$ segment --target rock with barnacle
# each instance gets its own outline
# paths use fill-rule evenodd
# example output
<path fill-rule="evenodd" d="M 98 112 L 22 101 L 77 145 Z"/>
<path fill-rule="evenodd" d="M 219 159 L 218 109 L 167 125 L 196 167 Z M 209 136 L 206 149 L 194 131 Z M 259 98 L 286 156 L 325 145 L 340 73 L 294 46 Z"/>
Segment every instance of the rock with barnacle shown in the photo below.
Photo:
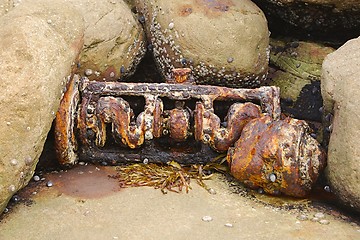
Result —
<path fill-rule="evenodd" d="M 83 40 L 84 24 L 83 20 L 72 7 L 65 8 L 61 1 L 43 0 L 39 4 L 39 1 L 24 2 L 0 18 L 0 107 L 1 111 L 0 119 L 0 213 L 2 212 L 12 195 L 27 184 L 32 176 L 57 110 L 66 81 L 66 77 L 70 74 L 71 66 L 81 50 Z"/>
<path fill-rule="evenodd" d="M 86 27 L 84 35 L 84 46 L 80 55 L 78 72 L 81 74 L 88 73 L 92 70 L 90 74 L 86 74 L 90 80 L 107 81 L 114 81 L 120 78 L 124 78 L 131 75 L 135 70 L 137 65 L 145 54 L 146 47 L 145 40 L 145 35 L 141 26 L 134 17 L 128 5 L 123 1 L 104 0 L 100 1 L 76 0 L 69 0 L 68 2 L 74 5 L 80 15 L 84 18 Z"/>
<path fill-rule="evenodd" d="M 237 1 L 227 0 L 223 1 L 195 0 L 176 1 L 160 0 L 148 0 L 144 1 L 138 1 L 137 6 L 144 23 L 148 39 L 151 44 L 154 57 L 157 65 L 164 78 L 170 78 L 172 68 L 186 67 L 192 69 L 192 73 L 197 83 L 243 87 L 250 87 L 260 85 L 265 79 L 267 74 L 269 34 L 265 17 L 261 10 L 249 0 Z"/>

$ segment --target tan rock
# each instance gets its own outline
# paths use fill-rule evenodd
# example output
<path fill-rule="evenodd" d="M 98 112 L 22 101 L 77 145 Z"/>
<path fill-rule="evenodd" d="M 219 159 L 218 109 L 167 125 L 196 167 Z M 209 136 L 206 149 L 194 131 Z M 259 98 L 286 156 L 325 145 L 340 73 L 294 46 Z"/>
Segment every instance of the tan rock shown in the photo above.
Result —
<path fill-rule="evenodd" d="M 327 56 L 323 64 L 322 73 L 322 94 L 324 101 L 325 115 L 329 116 L 328 113 L 333 113 L 333 119 L 332 126 L 327 128 L 332 131 L 328 148 L 328 159 L 327 176 L 331 184 L 332 189 L 342 202 L 348 206 L 354 207 L 358 211 L 360 211 L 360 147 L 359 143 L 360 133 L 360 123 L 359 119 L 360 105 L 360 84 L 359 77 L 360 67 L 359 63 L 360 59 L 360 37 L 349 41 L 333 53 Z"/>
<path fill-rule="evenodd" d="M 80 56 L 80 67 L 79 72 L 83 75 L 86 69 L 91 69 L 92 74 L 89 75 L 90 71 L 88 70 L 89 79 L 94 80 L 114 80 L 125 77 L 132 74 L 135 70 L 137 65 L 145 53 L 145 36 L 142 27 L 134 17 L 130 9 L 124 1 L 106 0 L 99 1 L 87 0 L 66 0 L 75 6 L 79 14 L 83 16 L 86 26 L 84 41 L 84 47 Z"/>
<path fill-rule="evenodd" d="M 70 74 L 72 64 L 75 60 L 82 46 L 84 27 L 82 18 L 71 8 L 65 8 L 63 3 L 48 0 L 40 3 L 24 3 L 0 18 L 0 106 L 1 110 L 0 123 L 0 212 L 3 210 L 11 196 L 19 189 L 26 185 L 31 178 L 52 122 L 55 116 L 66 81 L 66 77 Z"/>
<path fill-rule="evenodd" d="M 172 68 L 187 67 L 192 69 L 195 80 L 201 84 L 205 83 L 232 86 L 253 86 L 261 84 L 267 74 L 269 34 L 266 20 L 261 10 L 249 0 L 239 1 L 228 0 L 224 1 L 187 0 L 183 1 L 152 0 L 138 1 L 138 9 L 145 17 L 139 19 L 144 21 L 149 42 L 151 42 L 156 63 L 164 78 L 170 78 Z"/>
<path fill-rule="evenodd" d="M 19 5 L 21 2 L 21 0 L 0 0 L 0 16 L 1 16 L 7 13 L 15 7 Z"/>

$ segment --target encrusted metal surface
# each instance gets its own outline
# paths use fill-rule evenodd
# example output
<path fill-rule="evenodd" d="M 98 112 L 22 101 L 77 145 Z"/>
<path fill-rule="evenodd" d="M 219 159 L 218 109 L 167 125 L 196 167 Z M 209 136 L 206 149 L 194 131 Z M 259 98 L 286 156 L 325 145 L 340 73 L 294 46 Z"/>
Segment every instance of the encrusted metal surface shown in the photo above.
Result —
<path fill-rule="evenodd" d="M 279 90 L 275 87 L 262 87 L 255 89 L 236 89 L 214 86 L 194 85 L 187 69 L 175 70 L 173 83 L 148 83 L 96 82 L 74 76 L 63 99 L 57 116 L 55 129 L 57 154 L 61 163 L 71 165 L 79 160 L 115 164 L 130 162 L 166 162 L 174 160 L 182 164 L 202 164 L 208 162 L 222 152 L 228 151 L 228 161 L 231 167 L 231 173 L 250 187 L 260 187 L 270 194 L 283 193 L 294 196 L 304 196 L 311 188 L 325 164 L 324 155 L 315 139 L 310 137 L 306 122 L 294 119 L 280 120 Z"/>
<path fill-rule="evenodd" d="M 319 146 L 318 142 L 310 136 L 309 128 L 305 121 L 289 118 L 282 120 L 273 121 L 270 117 L 265 116 L 260 118 L 250 121 L 244 128 L 240 138 L 228 152 L 227 159 L 230 165 L 232 175 L 243 182 L 251 188 L 261 188 L 266 192 L 272 194 L 277 194 L 282 193 L 293 196 L 299 197 L 303 197 L 310 191 L 312 186 L 316 181 L 319 174 L 325 167 L 325 155 Z"/>

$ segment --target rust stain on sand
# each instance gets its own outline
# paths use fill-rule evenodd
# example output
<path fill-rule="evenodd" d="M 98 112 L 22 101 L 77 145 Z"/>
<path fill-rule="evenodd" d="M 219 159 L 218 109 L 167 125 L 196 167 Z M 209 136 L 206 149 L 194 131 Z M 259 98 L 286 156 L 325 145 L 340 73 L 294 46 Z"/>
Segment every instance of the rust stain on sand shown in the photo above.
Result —
<path fill-rule="evenodd" d="M 99 167 L 92 165 L 88 165 L 86 166 L 79 166 L 62 173 L 49 177 L 54 183 L 54 187 L 60 192 L 73 197 L 88 199 L 105 197 L 121 190 L 118 180 L 108 177 L 117 173 L 113 167 Z"/>

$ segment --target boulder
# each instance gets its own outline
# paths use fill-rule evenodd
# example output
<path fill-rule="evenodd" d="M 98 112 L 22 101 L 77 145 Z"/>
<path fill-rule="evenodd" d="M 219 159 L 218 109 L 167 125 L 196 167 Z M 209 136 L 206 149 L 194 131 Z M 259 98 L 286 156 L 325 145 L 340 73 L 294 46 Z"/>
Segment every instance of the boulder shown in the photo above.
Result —
<path fill-rule="evenodd" d="M 90 80 L 101 80 L 113 81 L 119 78 L 124 78 L 134 73 L 137 65 L 145 54 L 146 49 L 145 34 L 139 22 L 134 17 L 129 7 L 124 1 L 106 0 L 99 1 L 87 0 L 68 0 L 67 2 L 73 4 L 77 10 L 77 14 L 82 15 L 85 21 L 84 47 L 81 53 L 78 72 L 82 74 L 86 74 Z"/>
<path fill-rule="evenodd" d="M 28 2 L 22 4 L 0 18 L 0 106 L 1 111 L 0 120 L 0 213 L 2 211 L 13 194 L 28 183 L 31 178 L 56 112 L 73 63 L 76 59 L 82 47 L 83 40 L 84 24 L 80 15 L 70 7 L 64 7 L 64 3 L 47 0 L 40 2 Z"/>
<path fill-rule="evenodd" d="M 295 28 L 295 35 L 297 30 L 304 30 L 303 32 L 322 37 L 326 36 L 341 39 L 349 39 L 349 36 L 358 36 L 360 33 L 360 1 L 356 0 L 275 0 L 253 0 L 265 13 L 269 21 L 271 30 L 280 34 L 283 34 L 287 23 L 290 27 Z"/>
<path fill-rule="evenodd" d="M 321 85 L 324 102 L 324 111 L 326 120 L 332 120 L 332 124 L 326 128 L 331 132 L 330 141 L 328 147 L 328 165 L 326 174 L 330 182 L 331 188 L 344 204 L 360 211 L 360 147 L 359 143 L 360 135 L 360 123 L 359 119 L 360 107 L 360 82 L 359 77 L 360 67 L 359 63 L 360 59 L 360 37 L 349 41 L 333 53 L 326 57 L 322 67 L 322 78 Z"/>
<path fill-rule="evenodd" d="M 159 70 L 165 79 L 171 78 L 171 73 L 174 68 L 190 68 L 195 81 L 200 84 L 211 84 L 238 87 L 250 87 L 260 85 L 266 78 L 268 67 L 268 55 L 269 35 L 266 18 L 261 10 L 249 0 L 238 1 L 228 0 L 224 1 L 194 0 L 175 1 L 159 0 L 146 0 L 137 2 L 138 11 L 142 14 L 137 18 L 144 23 L 149 43 Z"/>
<path fill-rule="evenodd" d="M 335 50 L 331 47 L 328 47 L 318 43 L 301 41 L 277 40 L 271 39 L 270 44 L 271 48 L 270 55 L 270 66 L 273 70 L 269 75 L 271 79 L 270 85 L 279 86 L 282 100 L 281 105 L 283 112 L 293 117 L 306 120 L 321 122 L 321 113 L 319 110 L 323 106 L 320 89 L 321 68 L 324 58 Z"/>

